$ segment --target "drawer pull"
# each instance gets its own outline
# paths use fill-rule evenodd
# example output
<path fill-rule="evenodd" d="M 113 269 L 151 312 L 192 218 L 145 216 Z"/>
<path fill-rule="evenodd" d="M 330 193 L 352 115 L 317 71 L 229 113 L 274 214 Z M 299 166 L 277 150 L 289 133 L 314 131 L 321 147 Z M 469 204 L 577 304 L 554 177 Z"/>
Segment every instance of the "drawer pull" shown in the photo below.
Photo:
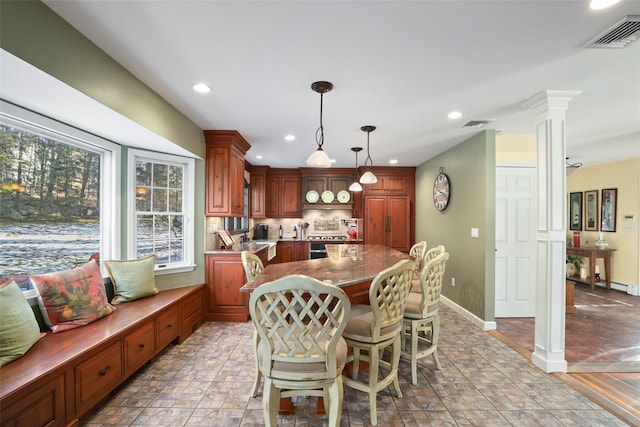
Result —
<path fill-rule="evenodd" d="M 103 370 L 99 372 L 99 375 L 102 377 L 104 377 L 111 368 L 110 365 L 107 365 Z"/>
<path fill-rule="evenodd" d="M 172 324 L 168 324 L 167 327 L 168 329 L 169 327 L 169 329 L 173 327 L 173 325 Z"/>
<path fill-rule="evenodd" d="M 145 344 L 144 343 L 140 343 L 139 345 L 139 349 L 140 347 L 141 349 L 145 347 Z"/>

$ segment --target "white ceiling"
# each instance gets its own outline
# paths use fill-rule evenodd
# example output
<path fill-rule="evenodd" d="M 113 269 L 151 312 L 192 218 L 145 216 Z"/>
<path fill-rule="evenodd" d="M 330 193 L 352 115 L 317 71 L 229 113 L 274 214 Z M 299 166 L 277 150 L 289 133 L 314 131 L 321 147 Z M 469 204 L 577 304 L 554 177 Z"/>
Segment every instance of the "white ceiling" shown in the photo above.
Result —
<path fill-rule="evenodd" d="M 494 119 L 487 128 L 518 134 L 534 134 L 534 114 L 520 104 L 543 90 L 579 90 L 583 93 L 570 102 L 567 114 L 567 156 L 587 166 L 640 156 L 640 41 L 621 49 L 586 49 L 581 46 L 627 15 L 640 15 L 640 0 L 624 0 L 607 10 L 590 11 L 587 1 L 484 1 L 126 1 L 45 0 L 46 4 L 203 129 L 236 129 L 253 145 L 247 157 L 251 163 L 283 167 L 303 167 L 307 156 L 315 149 L 315 133 L 319 123 L 320 96 L 309 87 L 313 81 L 329 80 L 335 88 L 324 96 L 325 149 L 339 167 L 354 167 L 355 159 L 349 147 L 366 145 L 366 136 L 359 127 L 371 124 L 379 128 L 370 135 L 373 165 L 384 165 L 393 157 L 406 166 L 418 165 L 479 131 L 459 128 L 467 120 Z M 190 87 L 197 82 L 209 83 L 214 89 L 209 95 L 196 94 Z M 446 117 L 451 110 L 460 110 L 464 117 L 454 122 Z M 282 137 L 291 132 L 298 138 L 288 143 Z"/>

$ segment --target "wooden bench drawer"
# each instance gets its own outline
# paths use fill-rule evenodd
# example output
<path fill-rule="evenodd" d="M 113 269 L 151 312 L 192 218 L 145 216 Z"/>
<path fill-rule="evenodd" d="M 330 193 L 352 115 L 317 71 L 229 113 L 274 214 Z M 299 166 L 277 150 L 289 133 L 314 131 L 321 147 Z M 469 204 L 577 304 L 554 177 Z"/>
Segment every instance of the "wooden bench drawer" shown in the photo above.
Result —
<path fill-rule="evenodd" d="M 51 427 L 65 425 L 65 412 L 64 375 L 60 375 L 12 405 L 2 408 L 1 421 L 3 426 L 13 426 L 36 427 L 44 426 Z"/>
<path fill-rule="evenodd" d="M 153 356 L 155 349 L 155 333 L 154 322 L 149 322 L 124 338 L 124 355 L 125 377 L 131 374 Z"/>
<path fill-rule="evenodd" d="M 80 413 L 89 408 L 110 392 L 114 388 L 119 384 L 122 378 L 122 350 L 121 341 L 118 341 L 75 367 L 76 412 Z"/>
<path fill-rule="evenodd" d="M 179 336 L 179 318 L 178 307 L 176 306 L 160 316 L 156 319 L 156 337 L 157 349 L 159 350 L 165 347 L 176 338 Z"/>

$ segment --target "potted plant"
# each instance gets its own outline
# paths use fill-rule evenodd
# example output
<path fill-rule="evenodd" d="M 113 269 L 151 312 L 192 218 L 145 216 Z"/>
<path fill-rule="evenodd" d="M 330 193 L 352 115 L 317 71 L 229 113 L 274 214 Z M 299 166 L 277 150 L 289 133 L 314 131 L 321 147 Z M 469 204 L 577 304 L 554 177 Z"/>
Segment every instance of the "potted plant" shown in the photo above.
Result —
<path fill-rule="evenodd" d="M 577 256 L 566 255 L 566 268 L 567 276 L 569 277 L 574 276 L 579 272 L 582 262 L 582 261 L 581 257 Z"/>

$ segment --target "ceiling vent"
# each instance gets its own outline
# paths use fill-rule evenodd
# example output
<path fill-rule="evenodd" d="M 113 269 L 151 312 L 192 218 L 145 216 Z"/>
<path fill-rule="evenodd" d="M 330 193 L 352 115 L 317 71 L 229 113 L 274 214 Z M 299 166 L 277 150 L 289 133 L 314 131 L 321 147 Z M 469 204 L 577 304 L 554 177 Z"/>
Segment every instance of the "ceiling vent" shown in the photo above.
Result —
<path fill-rule="evenodd" d="M 460 126 L 462 128 L 478 128 L 486 126 L 489 122 L 493 121 L 493 119 L 489 119 L 491 120 L 471 120 L 467 122 Z"/>
<path fill-rule="evenodd" d="M 623 48 L 635 41 L 640 37 L 640 15 L 627 15 L 621 20 L 588 42 L 584 47 L 593 48 Z"/>

